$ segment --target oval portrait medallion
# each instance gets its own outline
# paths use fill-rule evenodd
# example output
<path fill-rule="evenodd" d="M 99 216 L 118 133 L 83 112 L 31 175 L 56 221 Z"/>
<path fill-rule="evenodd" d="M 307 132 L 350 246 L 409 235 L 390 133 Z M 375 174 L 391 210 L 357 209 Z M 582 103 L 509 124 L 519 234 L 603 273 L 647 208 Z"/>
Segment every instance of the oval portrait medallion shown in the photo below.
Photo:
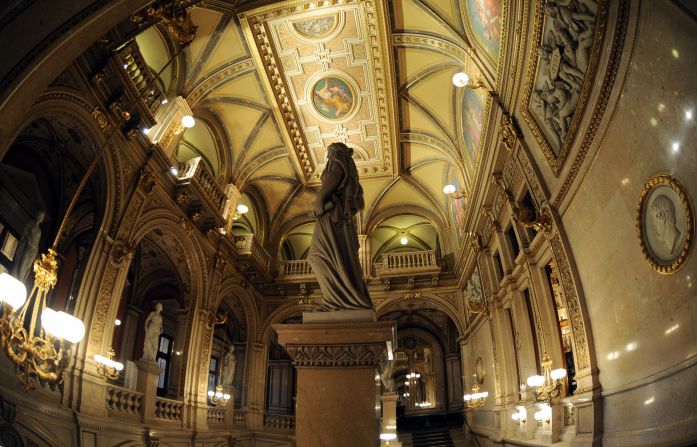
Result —
<path fill-rule="evenodd" d="M 637 227 L 643 252 L 647 259 L 654 269 L 661 273 L 674 273 L 684 265 L 691 247 L 694 218 L 687 194 L 684 188 L 677 179 L 668 174 L 660 174 L 651 178 L 645 185 L 641 195 L 637 211 Z"/>
<path fill-rule="evenodd" d="M 339 120 L 349 115 L 355 106 L 355 93 L 346 81 L 336 76 L 331 75 L 322 78 L 312 87 L 312 101 L 318 113 L 324 117 L 331 120 Z"/>

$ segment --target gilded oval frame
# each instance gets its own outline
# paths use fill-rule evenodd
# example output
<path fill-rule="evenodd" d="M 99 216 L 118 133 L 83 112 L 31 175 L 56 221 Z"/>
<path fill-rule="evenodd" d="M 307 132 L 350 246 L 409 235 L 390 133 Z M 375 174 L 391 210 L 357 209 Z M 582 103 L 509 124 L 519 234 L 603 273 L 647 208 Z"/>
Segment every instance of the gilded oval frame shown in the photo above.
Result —
<path fill-rule="evenodd" d="M 680 270 L 686 263 L 692 246 L 694 227 L 694 215 L 687 191 L 678 179 L 669 174 L 663 173 L 655 175 L 648 180 L 642 189 L 636 212 L 636 229 L 643 255 L 655 271 L 662 274 L 673 274 Z M 666 261 L 657 258 L 649 241 L 646 226 L 647 207 L 648 203 L 658 188 L 669 188 L 678 198 L 680 203 L 672 203 L 676 208 L 681 207 L 683 218 L 684 239 L 677 249 L 675 257 Z"/>

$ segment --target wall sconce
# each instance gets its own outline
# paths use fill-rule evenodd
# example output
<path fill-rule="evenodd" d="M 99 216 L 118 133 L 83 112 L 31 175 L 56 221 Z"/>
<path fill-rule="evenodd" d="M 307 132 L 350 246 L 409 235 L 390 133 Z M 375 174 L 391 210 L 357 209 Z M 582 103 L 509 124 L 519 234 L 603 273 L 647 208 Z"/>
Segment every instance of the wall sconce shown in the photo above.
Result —
<path fill-rule="evenodd" d="M 566 370 L 562 368 L 551 370 L 552 361 L 549 354 L 545 352 L 541 364 L 543 372 L 542 376 L 538 375 L 532 376 L 527 379 L 527 384 L 534 389 L 534 393 L 536 401 L 550 401 L 559 396 L 562 386 L 562 380 L 566 375 Z"/>
<path fill-rule="evenodd" d="M 456 87 L 461 88 L 476 89 L 484 87 L 484 83 L 480 80 L 473 82 L 468 74 L 464 72 L 459 72 L 454 74 L 452 78 L 452 82 Z"/>
<path fill-rule="evenodd" d="M 461 191 L 457 191 L 456 187 L 451 184 L 447 184 L 449 185 L 444 186 L 443 191 L 445 194 L 450 196 L 454 198 L 455 199 L 467 199 L 467 196 L 465 192 Z"/>
<path fill-rule="evenodd" d="M 232 220 L 237 220 L 242 217 L 242 215 L 246 214 L 249 210 L 248 206 L 247 206 L 243 204 L 238 204 L 236 208 L 236 210 L 232 217 Z"/>
<path fill-rule="evenodd" d="M 464 400 L 468 408 L 473 408 L 475 409 L 484 405 L 488 396 L 488 392 L 479 392 L 480 388 L 476 383 L 472 387 L 472 393 L 464 395 Z"/>
<path fill-rule="evenodd" d="M 115 380 L 119 379 L 120 373 L 124 367 L 122 363 L 113 360 L 115 353 L 111 346 L 107 351 L 107 357 L 104 357 L 98 354 L 94 355 L 94 359 L 97 363 L 97 373 L 106 379 Z"/>

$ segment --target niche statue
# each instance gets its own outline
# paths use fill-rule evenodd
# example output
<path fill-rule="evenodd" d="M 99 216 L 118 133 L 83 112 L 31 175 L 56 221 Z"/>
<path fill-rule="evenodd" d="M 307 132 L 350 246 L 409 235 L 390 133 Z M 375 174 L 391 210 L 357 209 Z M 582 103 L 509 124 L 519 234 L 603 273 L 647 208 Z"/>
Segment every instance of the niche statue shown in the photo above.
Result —
<path fill-rule="evenodd" d="M 40 211 L 35 218 L 25 227 L 20 239 L 19 245 L 16 251 L 19 255 L 16 257 L 14 274 L 19 280 L 26 283 L 31 273 L 33 263 L 37 256 L 41 237 L 41 230 L 40 226 L 44 219 L 44 212 Z"/>
<path fill-rule="evenodd" d="M 326 167 L 321 177 L 322 185 L 313 206 L 314 215 L 317 219 L 308 256 L 308 261 L 318 281 L 323 297 L 320 311 L 372 309 L 372 302 L 363 280 L 358 254 L 359 248 L 355 216 L 358 211 L 364 208 L 363 190 L 359 183 L 357 169 L 352 157 L 353 150 L 342 143 L 333 143 L 328 148 Z"/>
<path fill-rule="evenodd" d="M 230 345 L 228 350 L 225 354 L 223 360 L 223 368 L 222 372 L 221 385 L 229 387 L 233 384 L 234 375 L 236 367 L 236 360 L 235 349 L 234 345 Z"/>
<path fill-rule="evenodd" d="M 162 303 L 155 303 L 155 310 L 150 313 L 147 318 L 144 326 L 145 332 L 143 352 L 141 359 L 143 361 L 148 361 L 155 362 L 160 335 L 163 330 L 163 325 L 161 312 L 162 310 Z"/>

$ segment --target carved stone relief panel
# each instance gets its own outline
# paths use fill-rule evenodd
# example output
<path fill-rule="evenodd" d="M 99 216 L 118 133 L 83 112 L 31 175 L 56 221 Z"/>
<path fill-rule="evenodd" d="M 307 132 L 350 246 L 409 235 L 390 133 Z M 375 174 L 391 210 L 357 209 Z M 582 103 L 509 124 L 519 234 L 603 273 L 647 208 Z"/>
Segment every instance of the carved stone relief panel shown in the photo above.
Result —
<path fill-rule="evenodd" d="M 533 60 L 528 70 L 522 109 L 522 114 L 543 151 L 555 175 L 559 175 L 580 124 L 580 120 L 591 90 L 604 30 L 607 5 L 607 0 L 551 0 L 538 3 L 534 34 Z"/>

